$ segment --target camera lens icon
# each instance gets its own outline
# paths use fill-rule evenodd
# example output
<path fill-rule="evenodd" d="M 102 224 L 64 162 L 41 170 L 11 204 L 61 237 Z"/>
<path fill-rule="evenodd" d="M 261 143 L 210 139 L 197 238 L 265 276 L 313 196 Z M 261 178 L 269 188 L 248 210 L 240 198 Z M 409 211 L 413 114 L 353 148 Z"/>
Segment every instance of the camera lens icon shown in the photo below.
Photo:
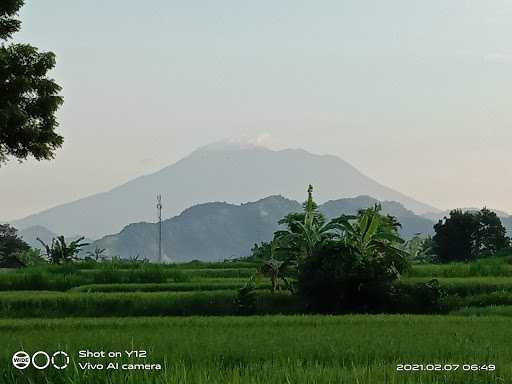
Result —
<path fill-rule="evenodd" d="M 69 355 L 65 352 L 61 351 L 57 351 L 52 355 L 51 362 L 54 368 L 59 370 L 64 369 L 69 365 L 69 361 L 70 361 Z M 60 358 L 60 364 L 57 363 L 57 358 Z"/>
<path fill-rule="evenodd" d="M 58 351 L 54 353 L 51 357 L 47 352 L 42 351 L 38 351 L 33 354 L 32 357 L 24 351 L 19 351 L 14 353 L 12 359 L 12 363 L 15 368 L 22 370 L 26 368 L 30 365 L 39 370 L 43 370 L 47 368 L 51 365 L 54 368 L 60 370 L 67 368 L 69 364 L 70 360 L 69 356 L 66 352 L 62 351 Z"/>
<path fill-rule="evenodd" d="M 15 368 L 22 370 L 26 368 L 30 365 L 31 361 L 31 358 L 29 354 L 23 351 L 19 351 L 15 353 L 14 352 L 12 359 L 12 363 Z"/>

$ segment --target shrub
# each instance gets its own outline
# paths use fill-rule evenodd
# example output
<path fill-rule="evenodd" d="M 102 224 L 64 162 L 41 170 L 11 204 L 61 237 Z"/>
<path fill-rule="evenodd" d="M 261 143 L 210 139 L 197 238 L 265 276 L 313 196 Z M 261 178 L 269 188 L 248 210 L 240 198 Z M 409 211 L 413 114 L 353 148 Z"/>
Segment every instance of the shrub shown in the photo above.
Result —
<path fill-rule="evenodd" d="M 298 286 L 300 295 L 304 298 L 309 310 L 314 312 L 327 313 L 350 312 L 375 312 L 382 311 L 391 291 L 391 283 L 397 277 L 392 270 L 392 261 L 387 262 L 377 255 L 373 257 L 363 257 L 353 250 L 341 244 L 332 243 L 305 259 L 301 266 L 299 273 Z"/>
<path fill-rule="evenodd" d="M 239 289 L 237 295 L 235 299 L 235 304 L 237 308 L 239 314 L 245 315 L 252 314 L 255 312 L 256 297 L 255 292 L 256 285 L 254 276 L 248 280 L 244 286 Z"/>
<path fill-rule="evenodd" d="M 395 284 L 395 289 L 393 293 L 390 297 L 386 311 L 402 313 L 420 313 L 424 314 L 441 312 L 443 309 L 442 300 L 447 294 L 437 279 L 428 281 L 411 283 L 407 284 Z"/>
<path fill-rule="evenodd" d="M 288 223 L 289 231 L 282 234 L 285 239 L 290 238 L 291 249 L 297 249 L 297 260 L 299 268 L 297 290 L 311 311 L 323 313 L 334 313 L 351 311 L 364 312 L 382 311 L 382 304 L 391 291 L 391 283 L 408 268 L 407 254 L 402 248 L 403 241 L 398 234 L 399 224 L 394 217 L 380 214 L 381 206 L 359 210 L 357 216 L 341 216 L 332 220 L 327 224 L 315 219 L 315 206 L 311 196 L 312 187 L 310 186 L 303 222 L 293 219 Z"/>

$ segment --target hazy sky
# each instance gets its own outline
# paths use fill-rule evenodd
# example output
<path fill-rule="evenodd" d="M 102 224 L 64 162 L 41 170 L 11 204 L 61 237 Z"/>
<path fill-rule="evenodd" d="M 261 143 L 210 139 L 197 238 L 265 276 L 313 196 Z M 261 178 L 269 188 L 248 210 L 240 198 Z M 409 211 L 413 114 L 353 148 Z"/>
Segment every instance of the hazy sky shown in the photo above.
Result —
<path fill-rule="evenodd" d="M 61 131 L 67 142 L 54 161 L 15 163 L 0 168 L 0 219 L 8 220 L 108 189 L 134 177 L 166 166 L 209 142 L 235 137 L 260 138 L 273 148 L 300 147 L 313 152 L 337 154 L 373 178 L 415 198 L 441 208 L 485 205 L 512 211 L 512 14 L 512 1 L 416 0 L 369 1 L 231 0 L 155 0 L 150 2 L 126 0 L 27 0 L 22 13 L 23 29 L 16 39 L 57 53 L 57 68 L 52 75 L 64 88 L 65 103 L 60 113 Z"/>

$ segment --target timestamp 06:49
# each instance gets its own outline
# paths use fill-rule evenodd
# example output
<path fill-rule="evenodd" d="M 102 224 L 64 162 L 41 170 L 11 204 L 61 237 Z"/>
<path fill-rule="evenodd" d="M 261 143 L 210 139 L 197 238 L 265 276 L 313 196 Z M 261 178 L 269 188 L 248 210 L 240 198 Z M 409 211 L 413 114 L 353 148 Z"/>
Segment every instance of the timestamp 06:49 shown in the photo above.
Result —
<path fill-rule="evenodd" d="M 468 372 L 485 371 L 496 371 L 496 364 L 453 364 L 447 363 L 441 364 L 431 363 L 433 364 L 428 363 L 426 364 L 396 364 L 396 371 L 408 372 L 417 371 L 442 371 L 446 372 L 453 371 L 464 371 Z"/>

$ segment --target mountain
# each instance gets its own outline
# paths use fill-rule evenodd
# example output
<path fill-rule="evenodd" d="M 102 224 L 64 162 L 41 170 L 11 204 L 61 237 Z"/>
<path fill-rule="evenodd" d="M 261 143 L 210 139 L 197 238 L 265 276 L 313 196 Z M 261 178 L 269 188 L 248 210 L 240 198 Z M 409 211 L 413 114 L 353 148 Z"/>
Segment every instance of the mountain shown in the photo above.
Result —
<path fill-rule="evenodd" d="M 422 214 L 421 216 L 422 216 L 436 222 L 444 217 L 448 217 L 450 214 L 450 210 L 442 210 L 444 211 L 431 212 L 427 212 Z M 500 219 L 509 218 L 510 216 L 509 214 L 503 211 L 498 210 L 494 209 L 489 209 L 492 211 L 496 213 L 496 214 Z M 482 208 L 467 207 L 465 208 L 457 208 L 463 211 L 467 211 L 474 212 L 478 211 Z"/>
<path fill-rule="evenodd" d="M 319 203 L 341 197 L 351 197 L 362 195 L 370 195 L 380 200 L 390 200 L 399 202 L 409 209 L 417 213 L 436 211 L 433 207 L 419 202 L 379 183 L 364 175 L 345 161 L 336 156 L 312 154 L 300 149 L 291 149 L 276 151 L 256 146 L 219 143 L 201 148 L 178 162 L 155 173 L 137 178 L 107 192 L 98 194 L 55 207 L 12 223 L 16 228 L 25 228 L 36 225 L 44 226 L 54 232 L 66 235 L 78 233 L 91 238 L 97 238 L 105 234 L 119 232 L 126 223 L 155 221 L 155 198 L 158 193 L 163 194 L 164 216 L 171 217 L 193 205 L 210 201 L 225 201 L 236 204 L 260 199 L 266 196 L 280 194 L 302 202 L 306 193 L 307 184 L 315 185 L 315 198 Z"/>
<path fill-rule="evenodd" d="M 189 208 L 178 216 L 164 221 L 162 225 L 163 238 L 162 247 L 165 259 L 179 262 L 196 259 L 203 260 L 218 260 L 247 255 L 254 244 L 271 239 L 278 226 L 277 222 L 288 213 L 301 210 L 301 205 L 297 202 L 276 196 L 263 199 L 256 202 L 237 205 L 219 202 L 202 204 Z M 138 256 L 151 259 L 157 252 L 157 224 L 151 223 L 137 223 L 128 225 L 118 234 L 105 237 L 93 243 L 91 247 L 106 248 L 106 256 L 118 255 L 124 258 L 128 258 Z"/>
<path fill-rule="evenodd" d="M 44 249 L 41 243 L 37 239 L 37 238 L 41 239 L 44 243 L 49 244 L 52 242 L 52 239 L 57 238 L 58 234 L 55 233 L 42 226 L 33 226 L 18 231 L 18 234 L 30 247 L 43 250 Z M 76 236 L 70 236 L 65 238 L 66 242 L 70 242 L 78 239 L 80 236 L 74 235 Z M 91 243 L 94 241 L 89 239 L 85 239 L 81 241 L 87 243 Z"/>
<path fill-rule="evenodd" d="M 321 205 L 319 208 L 324 215 L 329 218 L 337 217 L 341 214 L 356 214 L 359 209 L 375 206 L 373 205 L 380 203 L 383 213 L 397 217 L 402 226 L 399 233 L 405 238 L 410 238 L 417 234 L 433 234 L 433 221 L 418 215 L 407 209 L 400 203 L 392 201 L 384 201 L 380 202 L 376 199 L 369 196 L 359 196 L 355 198 L 341 199 L 329 201 Z"/>
<path fill-rule="evenodd" d="M 32 226 L 18 231 L 18 235 L 30 246 L 37 249 L 43 249 L 42 245 L 37 240 L 38 237 L 44 242 L 48 244 L 51 243 L 52 239 L 57 237 L 58 235 L 53 232 L 42 226 Z"/>
<path fill-rule="evenodd" d="M 278 227 L 277 222 L 288 213 L 302 211 L 302 205 L 296 201 L 290 200 L 280 196 L 272 196 L 254 202 L 238 205 L 217 202 L 195 205 L 177 216 L 162 222 L 163 242 L 162 248 L 166 259 L 178 262 L 196 260 L 211 261 L 249 255 L 251 249 L 254 244 L 270 240 Z M 107 249 L 106 256 L 119 256 L 126 258 L 138 256 L 153 259 L 157 252 L 157 224 L 144 222 L 128 225 L 118 234 L 107 236 L 91 244 L 90 248 L 98 247 Z M 399 203 L 382 201 L 383 212 L 397 216 L 398 220 L 404 224 L 401 232 L 403 236 L 410 237 L 419 232 L 424 234 L 431 233 L 433 222 L 421 217 L 406 209 Z M 330 218 L 346 214 L 355 214 L 359 209 L 373 206 L 377 200 L 367 196 L 361 196 L 354 198 L 334 200 L 319 206 L 319 210 Z"/>
<path fill-rule="evenodd" d="M 512 237 L 512 216 L 508 216 L 506 217 L 500 217 L 501 220 L 504 227 L 506 228 L 507 232 L 507 236 Z"/>

